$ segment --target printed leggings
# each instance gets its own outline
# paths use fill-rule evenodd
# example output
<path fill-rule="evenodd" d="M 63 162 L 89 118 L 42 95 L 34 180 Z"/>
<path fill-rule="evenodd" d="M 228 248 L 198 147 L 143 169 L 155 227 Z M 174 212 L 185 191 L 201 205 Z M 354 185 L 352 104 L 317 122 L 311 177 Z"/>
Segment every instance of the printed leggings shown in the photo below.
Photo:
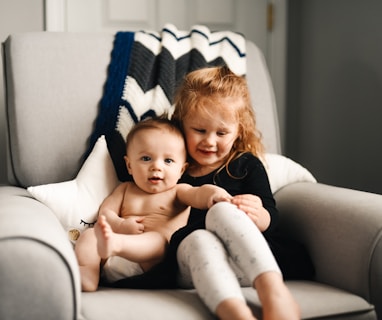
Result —
<path fill-rule="evenodd" d="M 220 202 L 211 207 L 206 216 L 206 229 L 200 229 L 193 232 L 182 241 L 177 252 L 177 258 L 179 266 L 178 283 L 184 288 L 195 288 L 203 301 L 214 314 L 217 307 L 226 298 L 237 298 L 245 300 L 241 290 L 241 286 L 252 286 L 254 279 L 259 275 L 265 272 L 272 271 L 281 272 L 267 242 L 257 227 L 244 212 L 228 202 Z"/>

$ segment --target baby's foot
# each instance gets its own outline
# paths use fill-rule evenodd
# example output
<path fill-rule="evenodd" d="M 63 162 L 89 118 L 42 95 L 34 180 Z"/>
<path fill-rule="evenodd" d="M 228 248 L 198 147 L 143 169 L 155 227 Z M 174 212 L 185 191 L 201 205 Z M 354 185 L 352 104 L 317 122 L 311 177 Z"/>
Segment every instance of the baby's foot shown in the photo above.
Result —
<path fill-rule="evenodd" d="M 97 248 L 99 256 L 103 259 L 105 259 L 113 255 L 113 246 L 114 232 L 113 232 L 111 227 L 104 216 L 100 216 L 97 222 L 94 227 L 95 233 L 97 240 Z"/>

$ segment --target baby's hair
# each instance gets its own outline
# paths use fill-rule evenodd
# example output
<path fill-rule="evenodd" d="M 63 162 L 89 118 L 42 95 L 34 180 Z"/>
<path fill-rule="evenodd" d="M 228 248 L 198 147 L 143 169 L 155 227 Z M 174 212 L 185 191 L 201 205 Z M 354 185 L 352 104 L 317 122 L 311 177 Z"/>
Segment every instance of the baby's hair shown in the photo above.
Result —
<path fill-rule="evenodd" d="M 175 96 L 174 100 L 175 108 L 172 119 L 178 122 L 181 127 L 184 120 L 195 113 L 204 114 L 210 114 L 210 111 L 206 108 L 206 104 L 200 104 L 200 99 L 210 99 L 213 101 L 220 98 L 234 98 L 241 99 L 243 103 L 236 103 L 235 116 L 238 123 L 238 138 L 235 142 L 225 165 L 226 166 L 234 159 L 243 153 L 250 152 L 262 159 L 264 152 L 264 147 L 261 140 L 261 133 L 257 130 L 255 115 L 251 103 L 249 91 L 246 79 L 233 73 L 227 66 L 221 66 L 219 67 L 210 67 L 201 69 L 191 72 L 186 75 Z M 231 110 L 223 111 L 221 112 L 232 112 Z"/>
<path fill-rule="evenodd" d="M 126 152 L 128 152 L 129 145 L 132 140 L 137 133 L 143 130 L 152 129 L 164 129 L 171 133 L 178 135 L 184 142 L 184 136 L 182 131 L 176 122 L 168 118 L 168 113 L 163 113 L 165 114 L 144 119 L 135 124 L 129 132 L 126 139 Z M 185 154 L 186 152 L 186 148 L 184 143 Z M 155 139 L 155 137 L 152 138 Z"/>

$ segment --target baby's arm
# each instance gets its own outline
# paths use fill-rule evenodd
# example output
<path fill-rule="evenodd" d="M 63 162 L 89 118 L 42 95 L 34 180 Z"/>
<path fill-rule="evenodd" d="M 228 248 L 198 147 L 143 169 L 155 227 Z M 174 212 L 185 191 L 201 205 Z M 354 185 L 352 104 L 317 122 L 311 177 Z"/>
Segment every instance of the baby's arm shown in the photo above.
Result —
<path fill-rule="evenodd" d="M 226 190 L 220 187 L 210 184 L 206 184 L 202 186 L 198 187 L 194 187 L 190 185 L 182 183 L 177 185 L 177 196 L 180 201 L 185 204 L 192 207 L 200 209 L 208 209 L 214 204 L 218 202 L 225 201 L 230 201 L 232 197 Z"/>
<path fill-rule="evenodd" d="M 125 191 L 126 191 L 127 183 L 122 183 L 113 191 L 111 195 L 106 198 L 101 205 L 99 211 L 99 216 L 105 216 L 107 221 L 110 225 L 113 231 L 117 233 L 130 234 L 136 234 L 144 232 L 144 227 L 141 220 L 131 217 L 133 218 L 120 217 L 121 210 Z"/>

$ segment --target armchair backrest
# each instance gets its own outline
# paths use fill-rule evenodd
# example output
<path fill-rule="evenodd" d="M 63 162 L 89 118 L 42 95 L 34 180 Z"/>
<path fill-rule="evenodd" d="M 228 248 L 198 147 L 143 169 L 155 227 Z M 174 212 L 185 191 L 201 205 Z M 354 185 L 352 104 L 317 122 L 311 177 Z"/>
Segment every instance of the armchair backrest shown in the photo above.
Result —
<path fill-rule="evenodd" d="M 6 105 L 8 174 L 10 183 L 24 187 L 35 185 L 65 181 L 74 178 L 81 166 L 84 154 L 88 147 L 90 134 L 93 130 L 107 75 L 107 71 L 114 38 L 114 34 L 94 33 L 60 33 L 36 32 L 10 35 L 3 45 L 4 74 Z M 280 153 L 280 141 L 273 89 L 263 55 L 253 43 L 247 41 L 247 77 L 250 88 L 252 101 L 257 117 L 258 125 L 263 135 L 267 152 Z"/>

